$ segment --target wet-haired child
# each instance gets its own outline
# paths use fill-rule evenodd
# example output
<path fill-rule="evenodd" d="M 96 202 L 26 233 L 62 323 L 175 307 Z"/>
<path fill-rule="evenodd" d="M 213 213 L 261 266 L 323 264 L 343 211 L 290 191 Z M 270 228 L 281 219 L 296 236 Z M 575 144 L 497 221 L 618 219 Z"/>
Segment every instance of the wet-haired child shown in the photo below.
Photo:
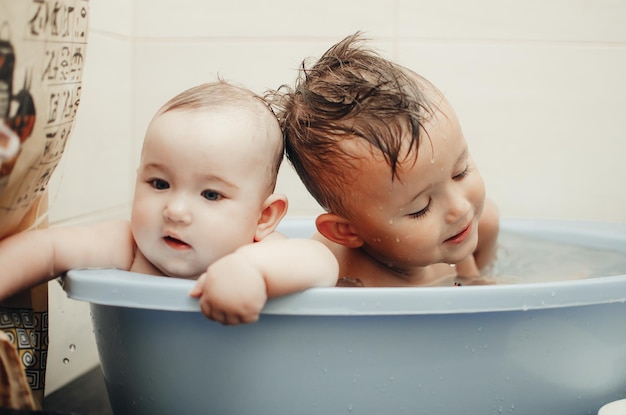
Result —
<path fill-rule="evenodd" d="M 294 88 L 282 87 L 274 97 L 285 138 L 287 156 L 308 190 L 326 211 L 317 218 L 318 239 L 331 249 L 339 261 L 341 281 L 349 285 L 378 286 L 457 285 L 491 283 L 481 272 L 494 260 L 499 229 L 499 215 L 493 202 L 486 198 L 484 184 L 473 159 L 453 108 L 443 94 L 428 81 L 409 69 L 389 61 L 364 45 L 358 32 L 332 47 L 309 68 L 304 62 Z"/>
<path fill-rule="evenodd" d="M 0 267 L 3 277 L 0 281 L 0 299 L 51 279 L 71 269 L 86 268 L 114 268 L 147 274 L 192 279 L 200 277 L 190 294 L 198 298 L 202 311 L 207 317 L 225 324 L 249 323 L 256 320 L 267 299 L 316 286 L 333 286 L 337 279 L 337 261 L 322 243 L 307 239 L 288 239 L 274 230 L 287 211 L 287 198 L 274 192 L 279 165 L 283 156 L 283 140 L 277 119 L 264 100 L 249 90 L 223 81 L 198 85 L 169 100 L 156 114 L 150 123 L 146 133 L 139 165 L 130 221 L 115 221 L 80 227 L 58 227 L 24 232 L 0 241 Z"/>

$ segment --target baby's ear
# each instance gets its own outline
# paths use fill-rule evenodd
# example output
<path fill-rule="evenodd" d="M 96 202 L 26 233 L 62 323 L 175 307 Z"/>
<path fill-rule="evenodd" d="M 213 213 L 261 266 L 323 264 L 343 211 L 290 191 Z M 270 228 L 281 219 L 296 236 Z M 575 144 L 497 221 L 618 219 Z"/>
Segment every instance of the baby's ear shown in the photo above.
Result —
<path fill-rule="evenodd" d="M 287 212 L 288 205 L 288 201 L 285 195 L 277 194 L 272 194 L 264 201 L 254 237 L 254 241 L 258 242 L 273 232 Z"/>
<path fill-rule="evenodd" d="M 316 218 L 316 225 L 318 232 L 331 241 L 349 248 L 358 248 L 362 246 L 364 242 L 358 234 L 350 221 L 338 215 L 330 213 L 323 213 Z"/>

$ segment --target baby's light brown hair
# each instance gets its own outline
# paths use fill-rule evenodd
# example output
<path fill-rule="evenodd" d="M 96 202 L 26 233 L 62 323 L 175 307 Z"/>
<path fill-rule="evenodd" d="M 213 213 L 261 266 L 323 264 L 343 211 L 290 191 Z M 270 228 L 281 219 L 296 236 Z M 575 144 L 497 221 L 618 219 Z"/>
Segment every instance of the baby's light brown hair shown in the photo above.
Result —
<path fill-rule="evenodd" d="M 168 101 L 160 108 L 155 117 L 170 111 L 179 110 L 197 110 L 217 108 L 222 109 L 228 108 L 237 111 L 247 111 L 257 117 L 259 124 L 259 129 L 264 129 L 271 147 L 268 152 L 272 157 L 269 174 L 269 191 L 273 191 L 276 185 L 278 171 L 283 158 L 284 146 L 280 131 L 280 127 L 277 119 L 268 103 L 264 98 L 245 88 L 221 79 L 215 82 L 205 83 L 190 88 L 180 93 Z"/>
<path fill-rule="evenodd" d="M 363 46 L 363 40 L 358 32 L 333 46 L 309 69 L 304 61 L 294 88 L 282 86 L 273 98 L 284 135 L 286 155 L 308 190 L 325 210 L 346 216 L 344 201 L 350 187 L 345 178 L 352 176 L 353 160 L 362 156 L 362 152 L 352 153 L 347 143 L 370 144 L 372 151 L 379 151 L 389 163 L 392 181 L 396 176 L 398 165 L 404 157 L 414 152 L 416 158 L 423 124 L 432 114 L 431 104 L 425 95 L 423 88 L 434 89 L 427 81 L 413 72 L 382 57 L 374 51 Z"/>

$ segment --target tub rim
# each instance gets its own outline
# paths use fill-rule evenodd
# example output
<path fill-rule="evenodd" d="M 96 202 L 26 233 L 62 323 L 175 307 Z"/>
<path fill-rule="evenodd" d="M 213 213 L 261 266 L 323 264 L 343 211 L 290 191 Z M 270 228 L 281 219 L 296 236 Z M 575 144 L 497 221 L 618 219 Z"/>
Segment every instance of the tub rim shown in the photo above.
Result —
<path fill-rule="evenodd" d="M 355 315 L 402 315 L 457 314 L 511 311 L 523 311 L 583 306 L 626 302 L 626 275 L 577 280 L 501 285 L 450 287 L 367 287 L 313 288 L 286 296 L 269 300 L 262 311 L 261 315 L 316 315 L 320 316 Z M 187 295 L 196 281 L 138 274 L 114 269 L 70 270 L 63 279 L 63 287 L 69 298 L 100 305 L 143 309 L 186 312 L 200 312 L 199 302 Z"/>
<path fill-rule="evenodd" d="M 507 284 L 483 286 L 443 287 L 368 287 L 314 288 L 286 296 L 269 300 L 262 311 L 261 315 L 310 315 L 315 316 L 456 314 L 513 311 L 523 311 L 626 302 L 626 274 L 622 275 L 575 280 Z M 188 312 L 199 312 L 200 308 L 197 300 L 188 295 L 196 281 L 158 276 L 153 276 L 112 269 L 70 270 L 60 281 L 69 298 L 100 305 L 146 309 Z M 626 224 L 564 220 L 504 219 L 501 223 L 501 229 L 540 237 L 558 242 L 575 242 L 577 236 L 585 241 L 584 245 L 599 249 L 611 249 L 626 253 Z M 283 219 L 283 227 L 288 226 L 310 228 L 312 218 L 296 218 Z"/>

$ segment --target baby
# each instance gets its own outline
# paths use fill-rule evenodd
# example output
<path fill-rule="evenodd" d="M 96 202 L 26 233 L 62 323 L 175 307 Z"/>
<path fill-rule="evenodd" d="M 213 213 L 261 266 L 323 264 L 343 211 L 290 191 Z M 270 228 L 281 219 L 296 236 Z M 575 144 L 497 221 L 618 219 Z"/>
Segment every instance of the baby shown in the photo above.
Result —
<path fill-rule="evenodd" d="M 189 295 L 199 298 L 201 309 L 207 317 L 225 324 L 249 323 L 256 320 L 267 299 L 316 286 L 333 286 L 337 279 L 337 261 L 322 243 L 306 239 L 288 239 L 274 230 L 287 211 L 286 196 L 274 193 L 278 169 L 283 156 L 283 139 L 277 120 L 263 99 L 244 88 L 220 81 L 194 87 L 174 97 L 157 112 L 147 128 L 138 171 L 130 221 L 115 221 L 82 227 L 57 227 L 20 233 L 0 241 L 0 266 L 4 277 L 0 282 L 0 300 L 72 269 L 83 268 L 114 268 L 147 274 L 192 279 L 200 277 Z"/>
<path fill-rule="evenodd" d="M 494 260 L 499 229 L 499 216 L 494 203 L 485 198 L 485 187 L 469 149 L 453 108 L 441 92 L 424 78 L 406 68 L 389 61 L 363 46 L 358 33 L 341 41 L 330 49 L 309 69 L 304 63 L 296 86 L 279 92 L 274 96 L 286 141 L 287 156 L 309 191 L 326 211 L 316 219 L 317 239 L 325 243 L 338 259 L 342 281 L 363 286 L 403 286 L 481 284 L 490 282 L 480 272 Z"/>

